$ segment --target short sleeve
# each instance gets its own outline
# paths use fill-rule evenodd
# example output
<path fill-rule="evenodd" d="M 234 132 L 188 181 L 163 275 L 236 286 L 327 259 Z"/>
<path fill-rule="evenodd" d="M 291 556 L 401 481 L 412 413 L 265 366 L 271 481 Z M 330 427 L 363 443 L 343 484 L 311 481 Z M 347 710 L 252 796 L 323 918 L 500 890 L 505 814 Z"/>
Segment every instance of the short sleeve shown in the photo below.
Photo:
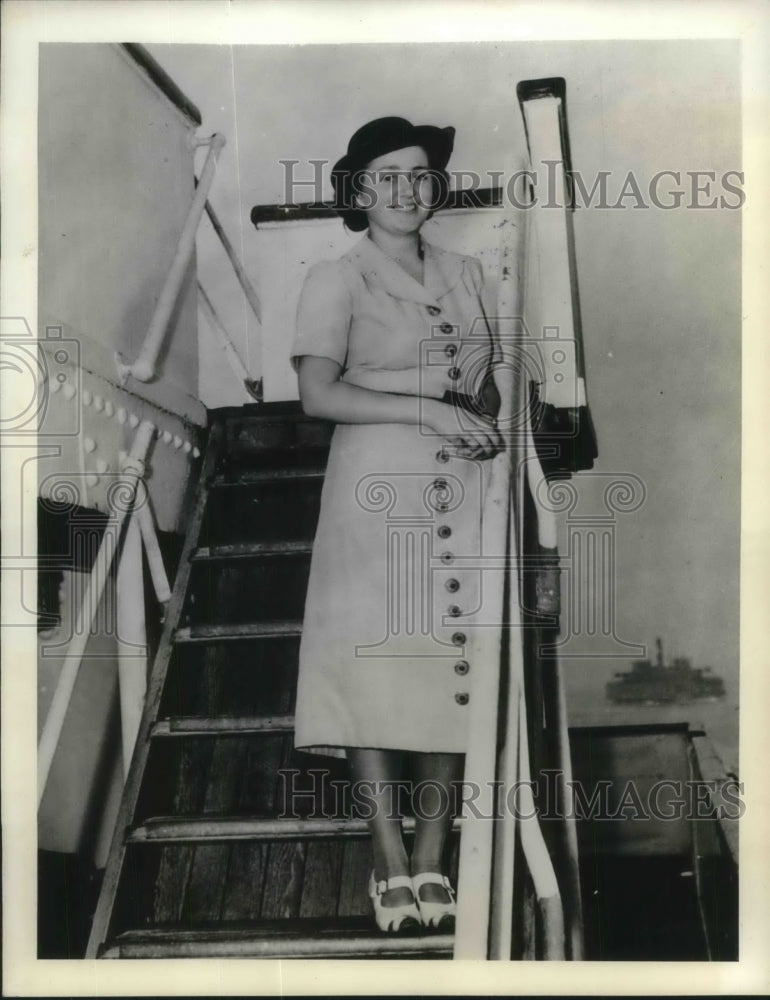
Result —
<path fill-rule="evenodd" d="M 469 267 L 472 283 L 487 322 L 487 327 L 489 331 L 490 342 L 492 354 L 490 360 L 490 364 L 499 364 L 502 360 L 502 352 L 495 329 L 494 329 L 487 316 L 483 301 L 484 283 L 483 266 L 477 258 L 471 257 L 466 258 Z"/>
<path fill-rule="evenodd" d="M 307 355 L 329 358 L 344 367 L 348 349 L 348 341 L 352 312 L 352 298 L 341 267 L 337 261 L 322 261 L 313 266 L 308 272 L 300 295 L 297 312 L 296 330 L 290 353 L 290 361 L 296 372 L 300 356 Z"/>

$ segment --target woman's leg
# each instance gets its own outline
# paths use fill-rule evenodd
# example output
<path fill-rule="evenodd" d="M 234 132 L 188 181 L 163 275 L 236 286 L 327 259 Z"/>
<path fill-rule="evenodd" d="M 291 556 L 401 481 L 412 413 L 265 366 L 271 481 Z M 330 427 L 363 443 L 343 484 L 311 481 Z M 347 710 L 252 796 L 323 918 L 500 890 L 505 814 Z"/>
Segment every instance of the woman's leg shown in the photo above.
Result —
<path fill-rule="evenodd" d="M 453 783 L 462 781 L 464 754 L 417 753 L 411 756 L 416 821 L 414 846 L 411 861 L 411 872 L 412 876 L 425 872 L 441 872 L 445 845 L 454 814 L 454 794 Z M 425 884 L 419 893 L 425 902 L 446 902 L 449 896 L 441 885 Z"/>
<path fill-rule="evenodd" d="M 397 875 L 410 875 L 409 863 L 403 841 L 401 820 L 398 810 L 397 786 L 391 784 L 399 780 L 403 758 L 402 751 L 378 749 L 348 748 L 346 752 L 352 781 L 356 783 L 366 783 L 365 794 L 373 803 L 374 815 L 368 822 L 372 838 L 375 876 L 376 880 L 387 879 Z M 387 891 L 382 898 L 383 905 L 390 906 L 406 905 L 412 901 L 411 891 L 406 886 Z M 374 794 L 370 794 L 370 783 L 375 783 Z"/>

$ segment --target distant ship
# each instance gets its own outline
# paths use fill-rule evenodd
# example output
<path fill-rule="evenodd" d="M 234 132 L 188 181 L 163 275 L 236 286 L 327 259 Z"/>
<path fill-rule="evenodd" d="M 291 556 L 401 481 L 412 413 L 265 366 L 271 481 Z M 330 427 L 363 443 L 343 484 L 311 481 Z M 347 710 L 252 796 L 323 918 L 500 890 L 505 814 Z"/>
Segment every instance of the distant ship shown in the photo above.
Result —
<path fill-rule="evenodd" d="M 671 665 L 664 664 L 661 638 L 656 638 L 657 657 L 655 665 L 648 659 L 633 661 L 631 672 L 617 672 L 614 679 L 606 684 L 606 695 L 609 700 L 618 703 L 672 702 L 722 697 L 726 694 L 723 679 L 710 673 L 710 668 L 693 668 L 689 659 L 685 657 L 676 657 Z"/>

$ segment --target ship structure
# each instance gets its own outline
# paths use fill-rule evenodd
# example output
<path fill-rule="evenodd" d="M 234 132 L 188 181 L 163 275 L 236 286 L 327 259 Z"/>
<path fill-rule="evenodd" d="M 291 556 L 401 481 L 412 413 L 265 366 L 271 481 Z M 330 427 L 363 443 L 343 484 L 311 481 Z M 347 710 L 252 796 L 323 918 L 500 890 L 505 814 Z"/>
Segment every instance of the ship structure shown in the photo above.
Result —
<path fill-rule="evenodd" d="M 635 660 L 630 671 L 616 673 L 615 678 L 606 684 L 606 697 L 614 703 L 683 702 L 707 698 L 720 698 L 726 694 L 722 677 L 712 674 L 709 667 L 693 668 L 688 657 L 676 657 L 670 665 L 665 664 L 661 638 L 656 638 L 656 663 L 648 659 Z"/>

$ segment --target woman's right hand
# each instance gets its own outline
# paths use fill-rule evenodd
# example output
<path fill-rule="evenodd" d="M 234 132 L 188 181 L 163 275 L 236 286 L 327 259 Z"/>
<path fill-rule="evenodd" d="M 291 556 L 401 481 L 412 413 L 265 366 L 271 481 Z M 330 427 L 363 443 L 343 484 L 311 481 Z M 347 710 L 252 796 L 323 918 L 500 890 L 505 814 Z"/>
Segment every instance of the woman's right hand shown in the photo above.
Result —
<path fill-rule="evenodd" d="M 426 415 L 426 423 L 436 433 L 444 437 L 459 457 L 487 459 L 493 457 L 504 449 L 504 441 L 492 418 L 487 417 L 464 410 L 457 411 L 453 405 L 436 400 Z"/>

